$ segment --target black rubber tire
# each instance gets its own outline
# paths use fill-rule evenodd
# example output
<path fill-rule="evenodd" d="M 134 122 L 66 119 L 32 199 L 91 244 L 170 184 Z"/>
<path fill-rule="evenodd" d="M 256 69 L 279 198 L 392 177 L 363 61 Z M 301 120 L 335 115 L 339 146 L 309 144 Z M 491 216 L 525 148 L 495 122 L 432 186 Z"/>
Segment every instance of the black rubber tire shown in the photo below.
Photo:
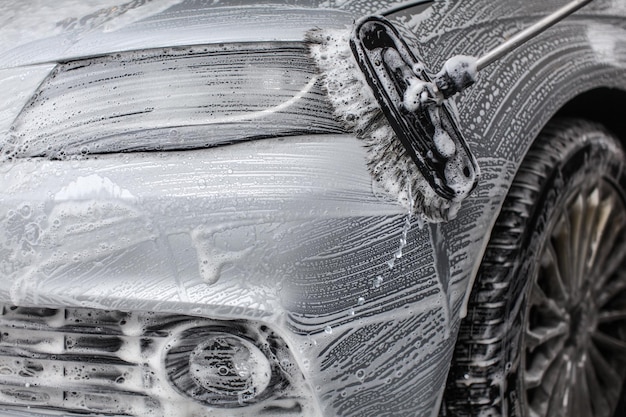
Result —
<path fill-rule="evenodd" d="M 539 256 L 553 226 L 573 192 L 595 178 L 607 179 L 616 188 L 623 202 L 626 189 L 626 158 L 617 139 L 598 125 L 583 120 L 553 120 L 544 130 L 528 152 L 512 184 L 491 235 L 470 299 L 466 318 L 462 321 L 447 384 L 441 416 L 508 416 L 529 417 L 522 374 L 524 351 L 523 338 L 528 314 L 531 282 L 536 278 L 541 263 Z M 615 416 L 625 415 L 623 399 Z"/>

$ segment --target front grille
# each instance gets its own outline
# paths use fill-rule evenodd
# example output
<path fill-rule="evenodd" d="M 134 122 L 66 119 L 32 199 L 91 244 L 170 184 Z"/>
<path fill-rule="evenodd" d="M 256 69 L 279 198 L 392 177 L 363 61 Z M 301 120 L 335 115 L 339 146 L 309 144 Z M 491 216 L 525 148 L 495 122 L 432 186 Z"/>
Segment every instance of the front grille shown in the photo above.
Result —
<path fill-rule="evenodd" d="M 141 415 L 147 410 L 159 408 L 158 400 L 149 395 L 154 371 L 145 360 L 148 346 L 157 344 L 168 335 L 166 329 L 169 321 L 164 317 L 134 317 L 129 313 L 80 309 L 56 309 L 13 307 L 3 307 L 0 319 L 0 404 L 59 410 L 78 413 L 93 412 L 112 415 Z M 150 318 L 155 321 L 154 325 L 145 328 L 140 335 L 132 335 L 133 329 Z"/>
<path fill-rule="evenodd" d="M 71 415 L 93 414 L 123 416 L 189 416 L 214 415 L 245 415 L 246 404 L 241 404 L 241 413 L 231 414 L 219 404 L 211 408 L 185 395 L 184 391 L 179 390 L 163 364 L 167 359 L 166 353 L 181 340 L 181 334 L 192 333 L 194 328 L 218 327 L 224 331 L 234 327 L 239 332 L 252 326 L 241 322 L 219 321 L 185 316 L 149 313 L 109 311 L 81 308 L 52 309 L 4 306 L 0 319 L 0 407 L 61 411 Z M 301 396 L 294 392 L 294 382 L 302 386 L 302 375 L 294 372 L 291 356 L 285 357 L 284 350 L 280 357 L 284 364 L 290 363 L 291 369 L 281 377 L 284 381 L 279 392 L 270 393 L 271 400 L 255 409 L 254 414 L 262 414 L 279 406 L 288 415 L 299 414 L 304 408 Z M 189 414 L 180 413 L 182 403 Z"/>

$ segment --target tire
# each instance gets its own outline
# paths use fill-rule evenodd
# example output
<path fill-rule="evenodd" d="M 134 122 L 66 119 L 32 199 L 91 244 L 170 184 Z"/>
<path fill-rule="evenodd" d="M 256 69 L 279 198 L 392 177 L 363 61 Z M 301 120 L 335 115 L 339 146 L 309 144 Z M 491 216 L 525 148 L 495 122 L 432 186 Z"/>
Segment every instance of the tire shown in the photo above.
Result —
<path fill-rule="evenodd" d="M 555 120 L 545 128 L 523 161 L 506 198 L 489 241 L 470 299 L 467 317 L 462 321 L 447 384 L 442 415 L 471 416 L 543 417 L 548 416 L 617 417 L 626 415 L 623 396 L 626 372 L 626 158 L 617 140 L 599 125 L 579 120 Z"/>

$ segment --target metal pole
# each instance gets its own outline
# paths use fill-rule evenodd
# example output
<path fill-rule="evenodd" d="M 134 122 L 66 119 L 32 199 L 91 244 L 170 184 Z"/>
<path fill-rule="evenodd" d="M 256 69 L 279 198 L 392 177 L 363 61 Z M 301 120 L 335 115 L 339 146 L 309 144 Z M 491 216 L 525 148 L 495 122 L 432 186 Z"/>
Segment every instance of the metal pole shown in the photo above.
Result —
<path fill-rule="evenodd" d="M 592 1 L 593 0 L 577 0 L 571 2 L 554 12 L 545 17 L 531 26 L 518 33 L 510 39 L 479 58 L 476 62 L 477 70 L 479 71 L 535 36 L 576 11 Z"/>

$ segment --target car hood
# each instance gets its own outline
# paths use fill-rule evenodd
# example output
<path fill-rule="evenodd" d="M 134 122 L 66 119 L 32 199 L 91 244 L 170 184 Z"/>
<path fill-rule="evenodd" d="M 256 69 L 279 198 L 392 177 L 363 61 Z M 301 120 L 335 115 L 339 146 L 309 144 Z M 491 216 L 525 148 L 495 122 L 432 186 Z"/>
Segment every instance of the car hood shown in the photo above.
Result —
<path fill-rule="evenodd" d="M 304 34 L 313 27 L 334 28 L 351 24 L 356 17 L 391 9 L 397 1 L 360 2 L 354 1 L 329 1 L 313 0 L 267 1 L 217 0 L 211 1 L 181 0 L 129 1 L 117 0 L 93 1 L 63 0 L 52 5 L 13 0 L 3 3 L 0 24 L 0 68 L 64 61 L 82 57 L 102 55 L 115 52 L 153 48 L 218 43 L 270 41 L 299 41 L 304 39 Z"/>

